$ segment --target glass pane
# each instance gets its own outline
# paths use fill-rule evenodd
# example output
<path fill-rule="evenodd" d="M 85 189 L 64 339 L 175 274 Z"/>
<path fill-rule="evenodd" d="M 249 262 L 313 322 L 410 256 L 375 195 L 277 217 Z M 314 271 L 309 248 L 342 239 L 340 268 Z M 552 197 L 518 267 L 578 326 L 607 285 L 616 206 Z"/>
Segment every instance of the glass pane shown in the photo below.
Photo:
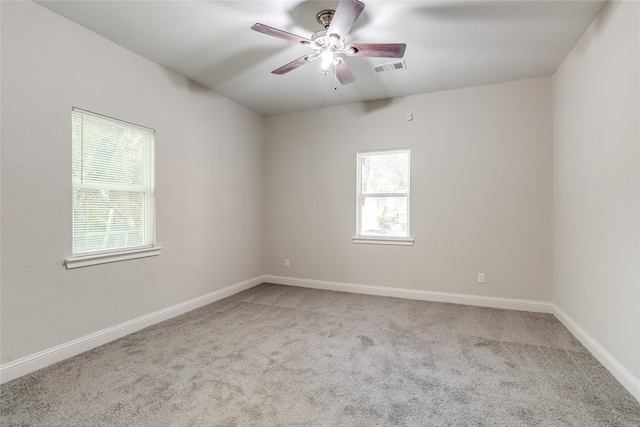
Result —
<path fill-rule="evenodd" d="M 128 186 L 140 186 L 144 184 L 144 165 L 145 147 L 149 146 L 150 133 L 124 127 L 116 123 L 111 123 L 89 116 L 83 115 L 79 121 L 74 120 L 73 127 L 74 147 L 73 160 L 75 181 L 85 184 L 98 183 L 104 183 Z"/>
<path fill-rule="evenodd" d="M 407 237 L 407 214 L 408 202 L 407 197 L 363 197 L 361 200 L 361 235 L 370 236 L 384 236 Z"/>
<path fill-rule="evenodd" d="M 141 246 L 145 244 L 143 220 L 145 211 L 144 200 L 144 193 L 136 192 L 112 191 L 89 189 L 74 189 L 73 216 L 74 237 L 73 252 L 78 253 Z"/>
<path fill-rule="evenodd" d="M 362 194 L 388 193 L 404 193 L 408 192 L 409 175 L 409 151 L 401 152 L 362 154 Z"/>

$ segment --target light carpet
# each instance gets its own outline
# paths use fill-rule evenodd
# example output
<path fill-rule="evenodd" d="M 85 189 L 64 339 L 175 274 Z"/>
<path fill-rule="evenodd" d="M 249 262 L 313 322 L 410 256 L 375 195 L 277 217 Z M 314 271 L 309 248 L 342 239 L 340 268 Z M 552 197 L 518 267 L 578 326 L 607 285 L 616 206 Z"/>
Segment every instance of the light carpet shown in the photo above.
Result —
<path fill-rule="evenodd" d="M 0 400 L 2 426 L 477 426 L 640 426 L 640 405 L 552 315 L 262 284 L 256 287 L 156 325 L 3 385 Z"/>

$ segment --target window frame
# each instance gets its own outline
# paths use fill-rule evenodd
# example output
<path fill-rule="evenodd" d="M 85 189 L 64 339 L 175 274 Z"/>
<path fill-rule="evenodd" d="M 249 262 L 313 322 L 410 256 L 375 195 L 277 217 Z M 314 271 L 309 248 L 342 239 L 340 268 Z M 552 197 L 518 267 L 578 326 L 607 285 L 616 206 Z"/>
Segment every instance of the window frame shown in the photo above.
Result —
<path fill-rule="evenodd" d="M 115 125 L 151 133 L 151 143 L 144 147 L 144 154 L 142 159 L 144 180 L 139 189 L 143 196 L 144 202 L 149 208 L 145 209 L 142 227 L 145 238 L 144 244 L 135 246 L 121 246 L 110 249 L 91 251 L 75 252 L 74 209 L 72 205 L 72 256 L 66 259 L 64 263 L 67 269 L 75 268 L 126 260 L 159 255 L 162 248 L 156 245 L 156 198 L 155 175 L 155 130 L 153 129 L 78 108 L 72 107 L 72 124 L 76 114 L 93 117 Z M 117 184 L 109 183 L 98 183 L 92 184 L 78 183 L 72 178 L 72 191 L 79 188 L 104 190 L 112 188 L 119 189 Z M 72 156 L 74 152 L 74 146 L 72 141 Z"/>
<path fill-rule="evenodd" d="M 352 239 L 352 243 L 363 244 L 375 244 L 390 245 L 411 246 L 415 243 L 410 233 L 410 221 L 411 193 L 410 189 L 411 185 L 411 151 L 409 147 L 384 149 L 360 151 L 356 152 L 356 232 Z M 406 192 L 396 193 L 362 193 L 362 165 L 364 156 L 378 155 L 400 153 L 406 153 L 408 154 L 408 174 L 409 180 Z M 362 203 L 361 201 L 363 197 L 406 197 L 407 203 L 407 212 L 406 235 L 402 236 L 391 236 L 362 234 Z"/>

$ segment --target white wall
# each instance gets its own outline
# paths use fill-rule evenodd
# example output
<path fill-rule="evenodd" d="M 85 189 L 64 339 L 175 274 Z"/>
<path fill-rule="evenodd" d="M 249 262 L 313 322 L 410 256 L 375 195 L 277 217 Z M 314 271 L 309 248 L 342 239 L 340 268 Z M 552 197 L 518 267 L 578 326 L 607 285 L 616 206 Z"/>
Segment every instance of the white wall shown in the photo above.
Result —
<path fill-rule="evenodd" d="M 264 201 L 262 179 L 263 148 L 261 116 L 134 54 L 31 2 L 1 2 L 2 82 L 1 104 L 2 134 L 1 196 L 2 300 L 2 364 L 17 359 L 261 275 L 263 271 Z M 75 106 L 156 129 L 157 215 L 157 241 L 164 249 L 161 256 L 70 270 L 63 268 L 63 262 L 71 253 L 71 108 Z"/>
<path fill-rule="evenodd" d="M 539 301 L 552 301 L 552 102 L 550 77 L 528 80 L 273 116 L 266 118 L 267 246 L 265 262 L 267 274 L 315 280 Z M 408 247 L 353 244 L 351 239 L 355 231 L 355 187 L 357 150 L 411 147 L 411 233 L 416 245 Z M 476 284 L 479 272 L 486 273 L 486 285 Z M 291 260 L 290 268 L 283 267 L 285 257 Z M 413 121 L 406 121 L 406 113 L 413 113 Z"/>
<path fill-rule="evenodd" d="M 640 2 L 610 2 L 585 33 L 553 77 L 554 131 L 554 303 L 636 378 L 636 388 L 640 392 L 640 277 Z"/>

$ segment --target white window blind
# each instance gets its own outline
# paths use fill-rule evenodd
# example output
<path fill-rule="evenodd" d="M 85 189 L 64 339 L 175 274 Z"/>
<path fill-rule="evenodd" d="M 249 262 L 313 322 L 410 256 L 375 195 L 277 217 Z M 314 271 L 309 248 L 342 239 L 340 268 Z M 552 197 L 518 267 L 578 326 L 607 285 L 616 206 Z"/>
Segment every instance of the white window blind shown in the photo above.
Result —
<path fill-rule="evenodd" d="M 409 238 L 410 166 L 410 149 L 397 149 L 392 150 L 365 152 L 359 152 L 357 158 L 357 171 L 358 175 L 357 190 L 357 228 L 356 235 L 360 237 Z"/>
<path fill-rule="evenodd" d="M 73 255 L 106 252 L 111 252 L 148 247 L 154 244 L 155 226 L 154 149 L 154 130 L 73 108 L 72 115 L 73 241 Z"/>

